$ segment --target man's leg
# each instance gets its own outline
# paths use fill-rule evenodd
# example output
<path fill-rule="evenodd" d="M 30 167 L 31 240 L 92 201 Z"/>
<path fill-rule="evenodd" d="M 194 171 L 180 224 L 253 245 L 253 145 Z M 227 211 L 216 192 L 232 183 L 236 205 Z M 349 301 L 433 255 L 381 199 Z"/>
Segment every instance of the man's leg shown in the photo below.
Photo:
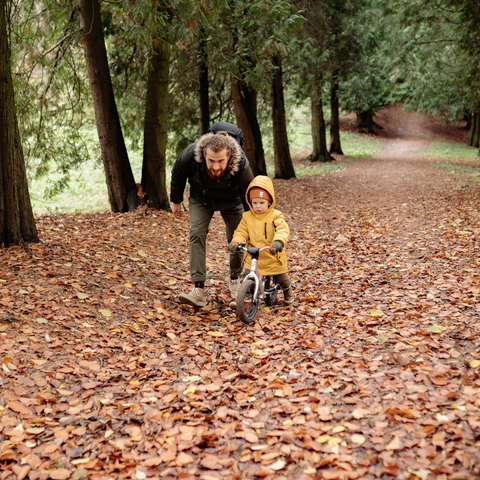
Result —
<path fill-rule="evenodd" d="M 190 198 L 189 201 L 190 227 L 189 245 L 190 267 L 191 278 L 193 282 L 205 281 L 206 277 L 206 239 L 210 222 L 213 216 L 213 210 Z"/>
<path fill-rule="evenodd" d="M 236 252 L 230 252 L 229 262 L 230 272 L 230 278 L 229 287 L 232 298 L 235 300 L 238 292 L 239 284 L 238 278 L 242 273 L 244 261 L 244 251 L 238 251 Z M 233 235 L 241 220 L 244 210 L 241 204 L 232 209 L 220 211 L 226 226 L 226 230 L 227 242 L 230 243 L 233 237 Z"/>
<path fill-rule="evenodd" d="M 204 285 L 206 277 L 206 240 L 209 224 L 213 215 L 213 211 L 202 204 L 190 198 L 189 201 L 190 227 L 189 246 L 190 268 L 191 278 L 194 283 L 194 288 L 187 294 L 181 293 L 178 298 L 180 302 L 186 304 L 197 307 L 201 307 L 206 305 L 206 295 L 204 289 Z"/>

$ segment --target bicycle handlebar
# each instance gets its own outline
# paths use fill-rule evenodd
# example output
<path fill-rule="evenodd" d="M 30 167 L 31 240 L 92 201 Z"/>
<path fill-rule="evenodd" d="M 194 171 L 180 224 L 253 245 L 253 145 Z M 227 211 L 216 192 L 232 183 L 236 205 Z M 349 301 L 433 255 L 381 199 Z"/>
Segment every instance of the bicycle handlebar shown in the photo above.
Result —
<path fill-rule="evenodd" d="M 246 244 L 245 242 L 241 242 L 238 247 L 238 248 L 247 252 L 251 255 L 254 254 L 259 253 L 270 248 L 270 246 L 266 246 L 261 248 L 256 247 L 252 247 L 246 248 Z M 282 248 L 279 250 L 282 251 L 283 249 L 283 245 Z"/>

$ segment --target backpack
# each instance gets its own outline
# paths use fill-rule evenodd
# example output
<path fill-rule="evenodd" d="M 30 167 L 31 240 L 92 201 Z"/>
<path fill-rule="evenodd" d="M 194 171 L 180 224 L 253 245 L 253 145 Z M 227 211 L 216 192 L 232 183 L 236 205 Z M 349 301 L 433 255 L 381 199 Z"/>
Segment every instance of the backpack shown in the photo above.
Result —
<path fill-rule="evenodd" d="M 230 137 L 234 138 L 242 149 L 245 138 L 242 130 L 233 124 L 226 122 L 217 122 L 209 126 L 206 133 L 211 133 L 215 134 L 221 131 L 225 131 Z"/>

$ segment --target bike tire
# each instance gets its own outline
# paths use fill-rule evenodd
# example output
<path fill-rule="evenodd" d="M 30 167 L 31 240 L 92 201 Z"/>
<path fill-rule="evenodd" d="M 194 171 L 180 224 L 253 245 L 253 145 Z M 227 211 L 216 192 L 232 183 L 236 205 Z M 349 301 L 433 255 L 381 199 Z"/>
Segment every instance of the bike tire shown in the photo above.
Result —
<path fill-rule="evenodd" d="M 245 324 L 249 324 L 255 321 L 255 319 L 258 309 L 258 303 L 254 303 L 255 282 L 249 278 L 241 284 L 237 297 L 236 305 L 237 313 L 237 318 Z"/>
<path fill-rule="evenodd" d="M 274 305 L 276 301 L 278 293 L 278 291 L 276 288 L 270 293 L 265 292 L 265 301 L 266 305 L 270 307 Z M 269 275 L 266 279 L 265 284 L 265 290 L 272 288 L 272 283 L 274 283 L 274 277 L 270 276 Z"/>

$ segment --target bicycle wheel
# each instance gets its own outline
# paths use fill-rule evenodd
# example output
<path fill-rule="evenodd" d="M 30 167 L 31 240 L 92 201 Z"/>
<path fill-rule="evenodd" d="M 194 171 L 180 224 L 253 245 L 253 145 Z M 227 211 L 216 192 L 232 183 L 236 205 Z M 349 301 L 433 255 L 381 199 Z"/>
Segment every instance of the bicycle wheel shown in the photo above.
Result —
<path fill-rule="evenodd" d="M 277 297 L 278 291 L 275 287 L 274 277 L 272 276 L 267 276 L 265 280 L 265 302 L 268 307 L 272 306 L 275 304 Z M 267 293 L 267 290 L 273 288 L 275 289 L 270 293 Z"/>
<path fill-rule="evenodd" d="M 238 292 L 236 304 L 237 314 L 237 318 L 246 324 L 254 322 L 258 309 L 258 305 L 257 301 L 254 301 L 255 283 L 253 280 L 250 279 L 243 282 L 240 287 Z"/>

